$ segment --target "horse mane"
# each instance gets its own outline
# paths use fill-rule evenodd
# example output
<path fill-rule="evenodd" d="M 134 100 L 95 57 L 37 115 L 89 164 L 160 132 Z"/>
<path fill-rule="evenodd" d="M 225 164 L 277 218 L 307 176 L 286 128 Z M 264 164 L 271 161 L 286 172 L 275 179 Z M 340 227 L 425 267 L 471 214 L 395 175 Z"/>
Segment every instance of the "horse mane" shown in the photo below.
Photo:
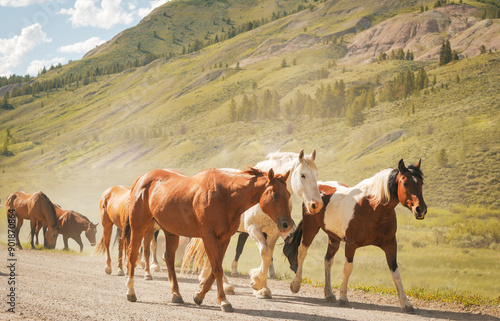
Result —
<path fill-rule="evenodd" d="M 269 153 L 267 156 L 269 161 L 274 161 L 281 165 L 285 163 L 297 160 L 299 155 L 298 153 L 289 152 L 285 152 L 275 151 L 276 152 Z M 317 167 L 314 161 L 310 156 L 311 155 L 304 155 L 303 161 L 302 164 L 311 168 L 317 170 Z"/>
<path fill-rule="evenodd" d="M 264 172 L 258 169 L 251 167 L 248 168 L 248 169 L 241 172 L 241 174 L 246 174 L 258 177 L 260 177 L 264 176 Z"/>
<path fill-rule="evenodd" d="M 391 199 L 391 196 L 397 195 L 397 185 L 396 178 L 398 173 L 398 169 L 392 169 L 388 168 L 381 171 L 370 178 L 364 180 L 354 187 L 364 191 L 366 196 L 368 196 L 375 200 L 378 204 L 387 205 Z"/>

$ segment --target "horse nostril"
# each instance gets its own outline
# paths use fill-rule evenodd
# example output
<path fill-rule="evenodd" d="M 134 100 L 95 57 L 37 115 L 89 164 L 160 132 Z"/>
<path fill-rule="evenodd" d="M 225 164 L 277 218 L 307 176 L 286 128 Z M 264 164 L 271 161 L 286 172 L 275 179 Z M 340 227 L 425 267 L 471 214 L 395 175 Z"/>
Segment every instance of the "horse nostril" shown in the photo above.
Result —
<path fill-rule="evenodd" d="M 417 206 L 416 209 L 417 214 L 421 214 L 422 212 L 421 208 L 419 207 L 421 206 Z"/>
<path fill-rule="evenodd" d="M 317 207 L 316 203 L 313 203 L 312 206 L 313 209 L 315 210 Z"/>

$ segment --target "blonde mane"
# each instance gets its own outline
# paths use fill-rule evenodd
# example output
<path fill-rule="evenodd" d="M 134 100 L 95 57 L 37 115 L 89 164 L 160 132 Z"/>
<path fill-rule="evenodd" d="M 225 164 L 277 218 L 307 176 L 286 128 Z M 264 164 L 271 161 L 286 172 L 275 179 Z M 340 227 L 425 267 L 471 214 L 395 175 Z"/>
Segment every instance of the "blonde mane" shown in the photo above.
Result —
<path fill-rule="evenodd" d="M 391 199 L 390 182 L 391 178 L 395 176 L 392 174 L 396 171 L 397 175 L 397 170 L 392 169 L 388 168 L 381 171 L 370 178 L 364 180 L 358 184 L 354 187 L 363 191 L 365 195 L 375 200 L 378 204 L 385 205 L 389 203 Z"/>

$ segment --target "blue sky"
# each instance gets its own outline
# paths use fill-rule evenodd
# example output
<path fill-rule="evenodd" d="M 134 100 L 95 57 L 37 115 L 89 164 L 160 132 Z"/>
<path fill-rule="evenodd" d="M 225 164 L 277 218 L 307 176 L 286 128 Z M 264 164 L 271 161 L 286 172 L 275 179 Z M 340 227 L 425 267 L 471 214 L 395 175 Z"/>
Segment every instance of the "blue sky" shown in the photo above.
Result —
<path fill-rule="evenodd" d="M 85 53 L 97 45 L 109 40 L 121 31 L 136 25 L 140 20 L 155 8 L 167 2 L 169 0 L 0 0 L 0 76 L 8 76 L 12 74 L 21 75 L 30 74 L 35 77 L 42 68 L 60 63 L 64 64 L 71 60 L 81 59 Z"/>

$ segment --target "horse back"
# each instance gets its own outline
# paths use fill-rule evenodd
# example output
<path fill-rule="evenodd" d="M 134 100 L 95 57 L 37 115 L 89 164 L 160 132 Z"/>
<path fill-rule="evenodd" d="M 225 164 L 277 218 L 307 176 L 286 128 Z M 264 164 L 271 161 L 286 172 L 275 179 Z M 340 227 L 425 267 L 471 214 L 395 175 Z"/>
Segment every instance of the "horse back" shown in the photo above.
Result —
<path fill-rule="evenodd" d="M 31 219 L 29 215 L 28 206 L 27 202 L 31 196 L 31 195 L 27 194 L 23 192 L 15 192 L 13 193 L 7 197 L 6 202 L 6 210 L 14 209 L 15 213 L 16 216 L 22 219 L 26 219 L 29 220 Z"/>

